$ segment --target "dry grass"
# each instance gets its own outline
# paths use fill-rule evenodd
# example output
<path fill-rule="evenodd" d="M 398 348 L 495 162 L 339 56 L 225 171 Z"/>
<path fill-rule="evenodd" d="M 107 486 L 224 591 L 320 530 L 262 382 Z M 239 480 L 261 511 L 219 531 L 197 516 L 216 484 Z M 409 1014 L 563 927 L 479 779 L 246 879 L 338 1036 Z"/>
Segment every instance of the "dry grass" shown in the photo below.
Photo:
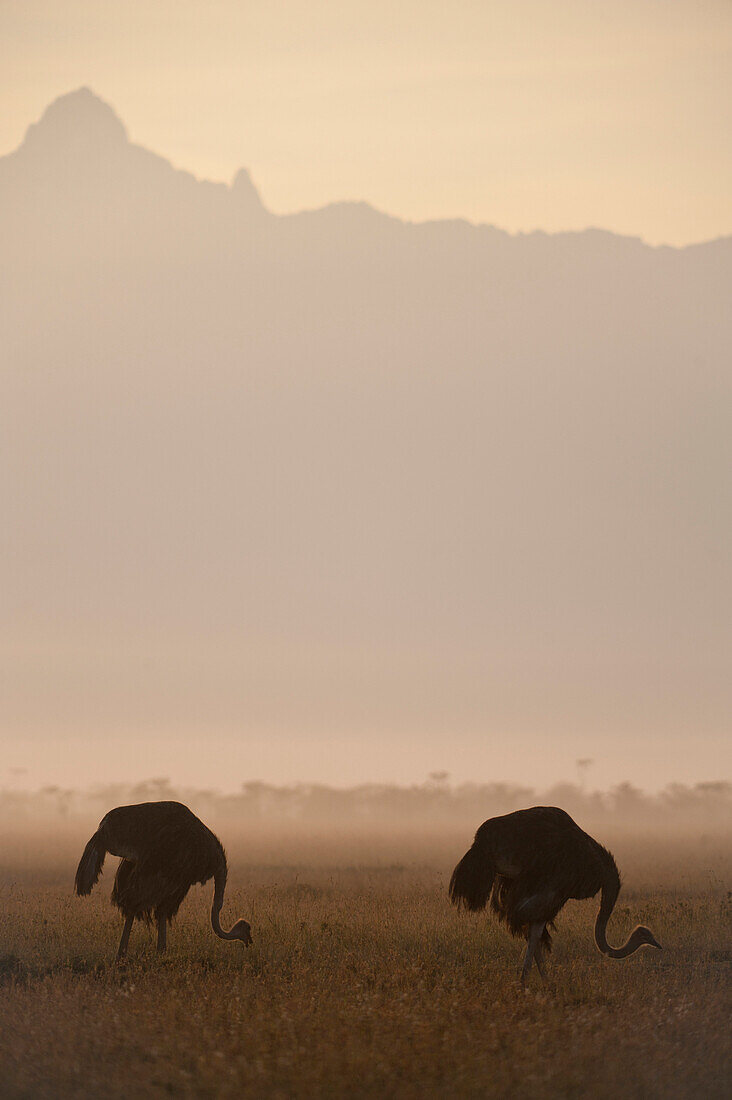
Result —
<path fill-rule="evenodd" d="M 122 971 L 111 963 L 121 924 L 108 902 L 111 865 L 91 899 L 74 899 L 67 884 L 73 872 L 73 855 L 47 866 L 7 860 L 0 887 L 0 1092 L 7 1097 L 247 1096 L 252 1097 L 376 1096 L 635 1097 L 720 1097 L 729 1095 L 729 938 L 730 898 L 722 881 L 729 856 L 720 850 L 663 865 L 624 852 L 625 889 L 610 928 L 617 941 L 639 920 L 650 925 L 665 947 L 662 954 L 645 949 L 623 963 L 600 959 L 591 940 L 593 903 L 572 903 L 562 913 L 547 988 L 535 977 L 525 993 L 516 978 L 522 948 L 486 917 L 458 915 L 445 900 L 449 866 L 442 851 L 409 865 L 348 866 L 349 851 L 329 867 L 332 851 L 293 866 L 294 845 L 284 866 L 244 864 L 234 849 L 225 916 L 250 918 L 256 941 L 251 950 L 216 940 L 207 927 L 208 889 L 192 891 L 174 927 L 169 955 L 159 960 L 147 929 L 134 929 L 130 960 Z"/>

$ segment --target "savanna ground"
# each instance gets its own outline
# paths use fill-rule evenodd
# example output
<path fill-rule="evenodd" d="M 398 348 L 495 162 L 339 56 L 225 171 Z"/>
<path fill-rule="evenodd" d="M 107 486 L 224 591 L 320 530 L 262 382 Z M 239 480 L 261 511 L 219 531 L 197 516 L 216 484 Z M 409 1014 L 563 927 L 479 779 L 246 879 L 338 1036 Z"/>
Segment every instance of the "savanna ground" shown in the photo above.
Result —
<path fill-rule="evenodd" d="M 619 943 L 638 921 L 649 925 L 664 946 L 662 954 L 645 948 L 624 962 L 602 959 L 591 940 L 596 903 L 570 903 L 560 916 L 547 986 L 535 971 L 525 992 L 517 980 L 522 948 L 487 916 L 457 914 L 446 901 L 450 867 L 469 844 L 469 835 L 435 839 L 343 837 L 339 843 L 292 837 L 258 844 L 230 842 L 230 875 L 223 924 L 245 915 L 253 925 L 254 947 L 218 941 L 207 924 L 211 887 L 193 889 L 172 929 L 168 956 L 155 956 L 152 932 L 136 924 L 126 966 L 112 963 L 122 923 L 108 902 L 114 858 L 90 899 L 72 897 L 72 875 L 86 835 L 76 838 L 4 838 L 0 877 L 0 1094 L 4 1097 L 139 1097 L 172 1095 L 211 1097 L 725 1097 L 730 1095 L 730 846 L 714 840 L 609 838 L 626 882 L 610 927 L 610 942 Z"/>

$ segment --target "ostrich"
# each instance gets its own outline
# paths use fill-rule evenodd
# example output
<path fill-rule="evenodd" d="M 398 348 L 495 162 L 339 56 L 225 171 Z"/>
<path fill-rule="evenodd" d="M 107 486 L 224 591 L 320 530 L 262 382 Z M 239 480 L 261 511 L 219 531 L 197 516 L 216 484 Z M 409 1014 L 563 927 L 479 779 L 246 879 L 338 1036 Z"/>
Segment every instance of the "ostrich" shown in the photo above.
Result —
<path fill-rule="evenodd" d="M 106 853 L 122 857 L 116 873 L 111 899 L 126 918 L 117 955 L 118 962 L 125 958 L 134 918 L 157 922 L 157 951 L 165 952 L 167 944 L 167 924 L 171 922 L 191 886 L 215 878 L 211 920 L 213 930 L 218 937 L 228 940 L 239 940 L 248 946 L 252 941 L 249 922 L 239 919 L 229 932 L 222 929 L 219 916 L 223 903 L 227 872 L 225 852 L 218 838 L 184 805 L 170 800 L 117 807 L 108 812 L 87 844 L 76 872 L 75 889 L 79 896 L 88 895 L 100 876 Z"/>
<path fill-rule="evenodd" d="M 620 889 L 620 877 L 613 856 L 579 827 L 565 811 L 555 807 L 533 807 L 486 820 L 478 829 L 472 846 L 454 869 L 448 890 L 453 904 L 475 912 L 484 909 L 490 896 L 492 909 L 513 935 L 527 938 L 527 949 L 520 980 L 525 983 L 534 960 L 543 979 L 542 950 L 550 952 L 552 940 L 549 931 L 558 913 L 568 900 L 591 898 L 601 890 L 601 901 L 595 924 L 595 941 L 600 952 L 611 958 L 625 958 L 644 944 L 661 949 L 650 930 L 642 926 L 636 927 L 623 947 L 610 948 L 606 936 L 606 928 Z"/>

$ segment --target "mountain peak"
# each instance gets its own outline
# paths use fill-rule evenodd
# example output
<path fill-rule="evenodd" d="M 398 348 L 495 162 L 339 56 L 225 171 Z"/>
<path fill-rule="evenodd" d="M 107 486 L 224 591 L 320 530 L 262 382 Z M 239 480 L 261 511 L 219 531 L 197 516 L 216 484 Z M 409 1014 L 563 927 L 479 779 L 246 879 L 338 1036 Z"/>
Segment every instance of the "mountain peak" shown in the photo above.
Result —
<path fill-rule="evenodd" d="M 232 182 L 231 189 L 233 195 L 241 206 L 255 210 L 265 210 L 261 198 L 257 189 L 253 182 L 249 173 L 246 168 L 240 168 L 237 172 Z"/>
<path fill-rule="evenodd" d="M 46 109 L 40 120 L 28 128 L 24 144 L 32 147 L 45 146 L 62 146 L 68 151 L 70 147 L 77 152 L 102 146 L 117 146 L 128 142 L 127 130 L 112 108 L 87 87 L 82 87 L 56 99 Z"/>

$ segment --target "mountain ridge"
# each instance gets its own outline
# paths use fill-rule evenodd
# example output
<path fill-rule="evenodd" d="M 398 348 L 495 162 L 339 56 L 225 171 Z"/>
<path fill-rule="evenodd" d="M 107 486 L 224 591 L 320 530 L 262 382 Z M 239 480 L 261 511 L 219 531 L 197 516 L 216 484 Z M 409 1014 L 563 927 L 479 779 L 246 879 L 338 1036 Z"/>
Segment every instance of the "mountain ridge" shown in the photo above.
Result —
<path fill-rule="evenodd" d="M 378 219 L 409 227 L 451 226 L 464 228 L 468 231 L 490 231 L 514 240 L 575 238 L 583 236 L 641 243 L 644 248 L 679 252 L 732 241 L 732 234 L 679 246 L 662 243 L 653 246 L 637 235 L 618 233 L 598 226 L 588 226 L 582 229 L 549 232 L 540 228 L 512 233 L 491 223 L 471 221 L 458 216 L 417 221 L 397 216 L 381 210 L 364 200 L 341 200 L 284 214 L 275 214 L 266 207 L 248 169 L 239 167 L 229 184 L 205 179 L 189 169 L 174 166 L 169 159 L 130 140 L 127 128 L 111 105 L 85 85 L 58 97 L 47 106 L 38 121 L 29 125 L 23 142 L 14 150 L 0 156 L 0 173 L 11 160 L 22 160 L 30 152 L 36 159 L 45 153 L 58 157 L 70 152 L 74 154 L 74 170 L 86 167 L 92 154 L 108 153 L 140 155 L 153 159 L 169 170 L 205 188 L 225 191 L 251 211 L 282 219 L 307 219 L 322 215 L 329 217 L 361 217 L 371 220 Z"/>

